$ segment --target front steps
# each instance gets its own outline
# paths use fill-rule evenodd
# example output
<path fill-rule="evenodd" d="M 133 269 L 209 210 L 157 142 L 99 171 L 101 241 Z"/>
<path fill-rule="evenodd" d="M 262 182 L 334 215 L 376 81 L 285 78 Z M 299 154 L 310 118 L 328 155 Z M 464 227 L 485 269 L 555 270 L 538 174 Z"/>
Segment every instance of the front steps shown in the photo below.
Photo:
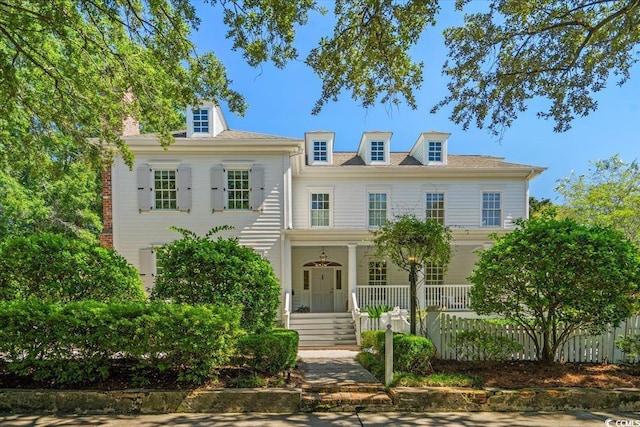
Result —
<path fill-rule="evenodd" d="M 393 401 L 382 384 L 322 385 L 310 385 L 306 384 L 302 386 L 301 407 L 301 412 L 386 412 L 393 411 Z"/>
<path fill-rule="evenodd" d="M 299 334 L 299 347 L 331 348 L 334 347 L 357 347 L 354 324 L 351 313 L 292 313 L 290 317 L 290 329 L 296 330 Z"/>

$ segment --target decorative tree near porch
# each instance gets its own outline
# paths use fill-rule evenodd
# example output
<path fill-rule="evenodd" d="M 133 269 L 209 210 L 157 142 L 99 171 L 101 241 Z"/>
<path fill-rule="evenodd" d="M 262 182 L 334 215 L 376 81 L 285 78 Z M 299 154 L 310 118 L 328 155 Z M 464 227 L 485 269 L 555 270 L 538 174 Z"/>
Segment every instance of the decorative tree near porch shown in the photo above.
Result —
<path fill-rule="evenodd" d="M 617 325 L 631 314 L 637 301 L 637 292 L 640 281 L 640 257 L 637 248 L 620 233 L 605 227 L 581 225 L 571 219 L 534 218 L 517 222 L 519 227 L 509 234 L 496 238 L 494 246 L 482 253 L 469 280 L 474 284 L 470 292 L 471 308 L 479 314 L 499 314 L 521 326 L 535 345 L 538 360 L 544 363 L 554 363 L 558 351 L 576 329 L 584 328 L 595 334 L 603 332 L 611 325 Z"/>
<path fill-rule="evenodd" d="M 449 228 L 432 219 L 421 220 L 412 215 L 402 215 L 373 232 L 373 241 L 376 246 L 376 255 L 381 258 L 388 258 L 402 269 L 409 272 L 410 288 L 410 332 L 415 335 L 417 322 L 416 309 L 417 302 L 416 281 L 416 271 L 422 268 L 425 263 L 431 263 L 447 267 L 451 254 L 450 242 L 451 234 Z"/>

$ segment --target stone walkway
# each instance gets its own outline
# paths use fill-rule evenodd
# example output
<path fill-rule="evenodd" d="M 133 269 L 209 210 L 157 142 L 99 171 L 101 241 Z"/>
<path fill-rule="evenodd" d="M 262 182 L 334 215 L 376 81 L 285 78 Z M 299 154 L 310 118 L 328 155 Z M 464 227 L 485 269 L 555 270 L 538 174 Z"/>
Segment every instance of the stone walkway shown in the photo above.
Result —
<path fill-rule="evenodd" d="M 354 359 L 358 352 L 350 350 L 299 350 L 300 364 L 304 371 L 304 381 L 302 389 L 302 409 L 308 411 L 382 411 L 389 410 L 392 406 L 392 401 L 381 382 Z"/>

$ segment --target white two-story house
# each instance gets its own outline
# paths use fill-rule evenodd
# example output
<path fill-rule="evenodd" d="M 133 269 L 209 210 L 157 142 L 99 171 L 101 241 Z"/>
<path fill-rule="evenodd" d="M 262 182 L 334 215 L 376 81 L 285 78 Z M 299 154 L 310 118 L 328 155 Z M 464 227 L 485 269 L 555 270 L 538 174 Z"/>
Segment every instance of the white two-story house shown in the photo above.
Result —
<path fill-rule="evenodd" d="M 101 237 L 104 246 L 112 246 L 138 268 L 147 289 L 152 288 L 155 271 L 154 247 L 181 237 L 167 228 L 174 225 L 203 235 L 214 226 L 231 225 L 235 230 L 224 233 L 238 237 L 241 244 L 253 248 L 270 261 L 281 283 L 283 312 L 345 313 L 357 306 L 384 304 L 408 307 L 408 275 L 388 261 L 374 257 L 370 231 L 402 214 L 433 218 L 452 229 L 453 258 L 445 272 L 442 266 L 428 265 L 422 269 L 418 286 L 420 306 L 440 305 L 450 309 L 467 309 L 467 279 L 477 258 L 476 251 L 491 244 L 490 233 L 508 232 L 514 219 L 528 217 L 529 182 L 545 169 L 540 167 L 506 162 L 498 157 L 450 154 L 449 133 L 425 132 L 418 135 L 410 152 L 393 152 L 391 132 L 373 131 L 363 133 L 353 152 L 334 151 L 335 133 L 326 131 L 308 132 L 300 139 L 229 130 L 220 108 L 211 103 L 200 107 L 187 109 L 187 131 L 175 135 L 176 142 L 167 150 L 162 149 L 154 135 L 138 135 L 135 128 L 123 137 L 135 155 L 135 164 L 131 170 L 120 158 L 104 174 L 105 231 Z"/>

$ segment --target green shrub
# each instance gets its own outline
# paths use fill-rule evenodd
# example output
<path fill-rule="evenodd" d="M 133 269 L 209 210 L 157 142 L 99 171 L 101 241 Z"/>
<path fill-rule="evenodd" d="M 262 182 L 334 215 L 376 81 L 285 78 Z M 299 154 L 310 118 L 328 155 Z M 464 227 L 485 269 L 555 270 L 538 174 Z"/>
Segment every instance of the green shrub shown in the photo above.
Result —
<path fill-rule="evenodd" d="M 359 363 L 376 377 L 382 381 L 384 378 L 384 362 L 385 361 L 381 360 L 372 353 L 367 351 L 359 352 L 356 358 Z"/>
<path fill-rule="evenodd" d="M 66 302 L 90 299 L 106 302 L 143 301 L 145 297 L 138 271 L 122 257 L 115 252 L 81 240 L 50 233 L 42 233 L 23 237 L 10 237 L 0 244 L 0 300 L 8 300 L 34 298 L 49 302 L 58 301 Z"/>
<path fill-rule="evenodd" d="M 522 351 L 523 346 L 512 339 L 505 337 L 495 335 L 483 330 L 471 330 L 458 332 L 454 341 L 450 344 L 456 351 L 457 358 L 461 360 L 490 361 L 502 361 L 507 360 L 515 353 Z"/>
<path fill-rule="evenodd" d="M 298 343 L 299 339 L 298 332 L 293 330 L 277 328 L 266 332 L 244 335 L 239 338 L 237 344 L 237 354 L 234 361 L 238 366 L 246 366 L 253 371 L 262 373 L 268 375 L 275 375 L 283 371 L 289 370 L 295 367 L 296 363 Z"/>
<path fill-rule="evenodd" d="M 143 371 L 176 371 L 180 382 L 199 382 L 209 377 L 214 369 L 227 363 L 239 331 L 240 312 L 228 307 L 194 306 L 159 303 L 118 303 L 107 304 L 94 301 L 84 301 L 65 304 L 27 300 L 0 303 L 0 359 L 4 359 L 6 372 L 24 376 L 32 376 L 35 380 L 46 381 L 59 386 L 92 382 L 108 378 L 110 368 L 118 359 L 132 362 L 134 370 Z"/>
<path fill-rule="evenodd" d="M 640 355 L 640 335 L 635 336 L 630 336 L 624 337 L 620 336 L 620 339 L 616 340 L 615 343 L 618 349 L 620 349 L 625 355 L 625 360 L 628 362 L 635 359 L 636 361 Z"/>
<path fill-rule="evenodd" d="M 455 373 L 434 373 L 427 376 L 403 372 L 395 375 L 391 384 L 396 387 L 467 387 L 480 388 L 484 385 L 482 379 L 465 374 Z"/>
<path fill-rule="evenodd" d="M 431 371 L 431 361 L 435 354 L 435 347 L 430 339 L 419 336 L 399 333 L 393 333 L 394 359 L 394 371 L 398 371 L 418 373 L 425 373 Z M 380 362 L 384 365 L 385 341 L 385 335 L 386 331 L 366 331 L 362 333 L 361 348 L 370 350 L 362 353 L 369 353 Z"/>
<path fill-rule="evenodd" d="M 273 324 L 279 305 L 280 287 L 270 263 L 250 248 L 240 246 L 235 238 L 227 239 L 219 238 L 214 241 L 209 238 L 212 234 L 228 227 L 220 227 L 212 230 L 201 238 L 186 230 L 174 229 L 184 234 L 182 238 L 157 249 L 159 271 L 151 298 L 189 304 L 214 304 L 243 305 L 242 324 L 247 331 L 260 331 L 269 329 Z"/>

